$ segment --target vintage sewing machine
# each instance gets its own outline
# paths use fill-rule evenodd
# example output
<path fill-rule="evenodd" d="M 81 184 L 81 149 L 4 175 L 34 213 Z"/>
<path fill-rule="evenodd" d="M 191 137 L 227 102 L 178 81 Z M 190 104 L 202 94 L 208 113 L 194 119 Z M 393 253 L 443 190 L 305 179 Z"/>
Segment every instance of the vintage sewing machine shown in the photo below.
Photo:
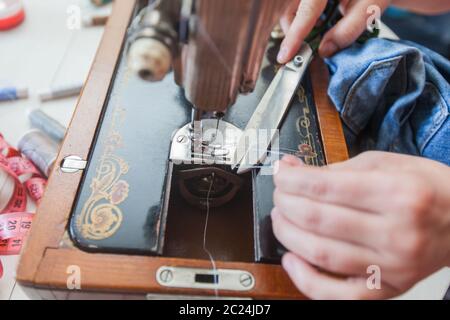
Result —
<path fill-rule="evenodd" d="M 280 266 L 282 249 L 272 234 L 270 216 L 273 189 L 272 176 L 261 174 L 259 167 L 238 176 L 231 166 L 231 155 L 239 137 L 278 70 L 275 59 L 280 41 L 278 34 L 271 33 L 289 0 L 166 0 L 153 2 L 147 10 L 148 1 L 117 0 L 114 9 L 58 158 L 21 259 L 17 278 L 30 294 L 45 298 L 67 299 L 91 296 L 103 298 L 153 298 L 168 295 L 267 298 L 303 298 Z M 346 159 L 347 155 L 340 119 L 327 98 L 328 73 L 322 61 L 315 60 L 297 92 L 281 125 L 278 142 L 279 150 L 295 154 L 309 164 L 318 166 Z M 214 140 L 220 133 L 225 142 L 215 147 Z M 206 138 L 205 131 L 213 132 L 215 136 Z"/>

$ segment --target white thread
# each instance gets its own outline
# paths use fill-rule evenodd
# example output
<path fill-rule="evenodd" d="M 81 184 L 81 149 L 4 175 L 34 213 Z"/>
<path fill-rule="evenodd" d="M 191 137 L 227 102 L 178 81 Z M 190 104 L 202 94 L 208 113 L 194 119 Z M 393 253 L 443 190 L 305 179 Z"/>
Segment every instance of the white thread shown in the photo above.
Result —
<path fill-rule="evenodd" d="M 213 172 L 211 176 L 212 178 L 209 189 L 207 194 L 206 205 L 206 214 L 204 227 L 203 242 L 203 249 L 207 255 L 208 255 L 211 262 L 214 274 L 215 283 L 215 287 L 214 289 L 215 293 L 215 297 L 218 298 L 218 289 L 217 287 L 218 283 L 217 270 L 215 262 L 213 257 L 211 253 L 206 247 L 206 239 L 208 223 L 209 218 L 210 206 L 209 202 L 210 200 L 210 195 L 214 181 L 215 175 Z"/>
<path fill-rule="evenodd" d="M 232 68 L 228 65 L 226 60 L 225 59 L 225 58 L 215 43 L 211 38 L 209 34 L 206 30 L 202 22 L 200 21 L 199 20 L 198 27 L 199 35 L 201 35 L 206 42 L 208 46 L 213 52 L 213 53 L 218 59 L 220 63 L 231 76 L 233 72 Z"/>
<path fill-rule="evenodd" d="M 73 44 L 75 39 L 75 35 L 77 31 L 78 30 L 71 30 L 70 33 L 71 31 L 70 37 L 67 44 L 65 48 L 62 56 L 59 62 L 50 82 L 50 87 L 54 87 L 55 81 L 59 75 L 64 63 Z"/>

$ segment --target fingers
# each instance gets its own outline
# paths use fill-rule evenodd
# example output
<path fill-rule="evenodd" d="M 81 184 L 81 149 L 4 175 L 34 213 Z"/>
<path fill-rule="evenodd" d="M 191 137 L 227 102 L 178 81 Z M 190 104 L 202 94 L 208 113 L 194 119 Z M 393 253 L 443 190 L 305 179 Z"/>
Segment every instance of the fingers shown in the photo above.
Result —
<path fill-rule="evenodd" d="M 386 196 L 395 192 L 396 181 L 393 175 L 381 174 L 377 171 L 330 170 L 314 167 L 306 166 L 292 167 L 280 160 L 279 168 L 274 176 L 275 186 L 283 192 L 308 198 L 320 202 L 342 206 L 375 213 L 383 213 L 391 208 L 391 204 L 386 202 Z"/>
<path fill-rule="evenodd" d="M 388 6 L 391 0 L 343 0 L 341 3 L 344 10 L 344 16 L 324 37 L 319 48 L 319 53 L 324 57 L 328 57 L 340 50 L 349 46 L 366 30 L 369 17 L 373 15 L 374 12 L 369 10 L 373 5 L 380 9 L 375 11 L 382 13 Z M 277 59 L 279 63 L 287 63 L 297 53 L 302 43 L 306 37 L 313 28 L 327 4 L 327 0 L 301 0 L 296 16 L 292 5 L 280 21 L 282 28 L 286 34 L 286 38 L 283 42 Z"/>
<path fill-rule="evenodd" d="M 277 239 L 290 251 L 301 257 L 311 264 L 319 267 L 327 271 L 347 275 L 360 275 L 365 274 L 367 267 L 373 264 L 377 259 L 376 253 L 366 248 L 355 245 L 316 235 L 298 228 L 276 210 L 273 210 L 272 217 L 273 230 Z"/>
<path fill-rule="evenodd" d="M 366 30 L 368 18 L 370 17 L 371 13 L 368 9 L 370 6 L 375 5 L 379 7 L 381 13 L 385 10 L 389 4 L 389 0 L 350 0 L 345 8 L 344 17 L 330 30 L 326 34 L 323 39 L 319 48 L 319 54 L 323 57 L 329 57 L 341 49 L 343 49 L 349 46 Z"/>
<path fill-rule="evenodd" d="M 351 170 L 353 171 L 358 170 L 363 171 L 380 170 L 394 172 L 399 172 L 399 166 L 405 171 L 411 169 L 411 171 L 416 172 L 417 166 L 423 162 L 423 158 L 412 157 L 412 156 L 393 153 L 377 151 L 369 151 L 360 154 L 348 160 L 331 164 L 325 167 L 334 170 Z"/>
<path fill-rule="evenodd" d="M 386 168 L 386 165 L 388 165 L 387 161 L 385 161 L 388 153 L 384 152 L 372 151 L 368 151 L 370 152 L 365 152 L 358 155 L 348 160 L 328 165 L 327 168 L 334 170 L 367 170 L 365 171 L 377 169 L 381 167 Z"/>
<path fill-rule="evenodd" d="M 291 166 L 300 166 L 304 165 L 303 161 L 297 157 L 292 155 L 285 155 L 284 157 L 283 155 L 282 161 L 286 164 L 287 164 Z"/>
<path fill-rule="evenodd" d="M 295 1 L 291 1 L 288 8 L 280 20 L 280 25 L 284 33 L 287 34 L 288 30 L 292 23 L 295 18 L 296 14 L 300 1 L 301 0 L 297 0 Z"/>
<path fill-rule="evenodd" d="M 302 43 L 306 37 L 313 28 L 316 22 L 325 8 L 328 0 L 302 0 L 300 4 L 295 18 L 290 26 L 285 38 L 282 44 L 277 58 L 278 62 L 283 64 L 288 62 L 299 50 Z"/>
<path fill-rule="evenodd" d="M 367 247 L 375 250 L 380 241 L 379 232 L 383 226 L 381 216 L 361 212 L 348 208 L 316 202 L 306 198 L 284 193 L 276 189 L 274 193 L 274 199 L 275 209 L 295 226 L 318 235 L 336 239 Z"/>
<path fill-rule="evenodd" d="M 291 253 L 287 253 L 282 260 L 282 264 L 284 268 L 297 288 L 310 298 L 315 299 L 372 299 L 389 298 L 397 295 L 399 293 L 396 290 L 382 283 L 380 289 L 374 289 L 370 290 L 367 285 L 367 279 L 363 277 L 355 278 L 338 278 L 322 272 L 313 267 L 305 261 Z"/>

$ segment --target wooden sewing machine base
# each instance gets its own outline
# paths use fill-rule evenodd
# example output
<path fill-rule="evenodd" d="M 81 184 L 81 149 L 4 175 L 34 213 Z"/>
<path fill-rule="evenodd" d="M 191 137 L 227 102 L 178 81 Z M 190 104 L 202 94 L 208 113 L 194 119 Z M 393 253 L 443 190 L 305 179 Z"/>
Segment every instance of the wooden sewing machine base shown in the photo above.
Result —
<path fill-rule="evenodd" d="M 170 213 L 170 203 L 153 205 L 145 202 L 153 197 L 161 202 L 161 192 L 171 192 L 159 187 L 165 185 L 166 172 L 158 167 L 166 168 L 172 132 L 189 121 L 190 110 L 170 76 L 160 84 L 145 84 L 127 74 L 124 62 L 124 40 L 131 20 L 142 3 L 130 0 L 119 0 L 114 3 L 113 12 L 58 157 L 21 258 L 16 278 L 31 296 L 49 299 L 106 298 L 153 298 L 167 295 L 184 296 L 214 296 L 216 292 L 211 284 L 211 261 L 206 257 L 190 254 L 181 237 L 185 224 L 175 224 L 182 218 L 184 204 L 178 201 L 177 217 Z M 211 243 L 223 249 L 216 262 L 216 268 L 225 270 L 224 277 L 231 279 L 228 285 L 218 291 L 219 297 L 236 297 L 262 299 L 300 299 L 304 296 L 297 290 L 280 265 L 275 243 L 267 217 L 270 212 L 270 199 L 257 200 L 252 215 L 252 198 L 246 206 L 241 206 L 242 218 L 249 226 L 242 226 L 242 238 L 230 237 L 227 242 L 211 239 Z M 293 131 L 285 146 L 303 144 L 312 147 L 311 164 L 319 165 L 342 161 L 348 157 L 341 123 L 337 112 L 327 97 L 328 72 L 322 60 L 314 60 L 309 77 L 302 88 L 280 133 Z M 244 126 L 250 115 L 249 105 L 255 107 L 276 69 L 266 63 L 256 90 L 252 95 L 240 98 L 227 115 L 227 120 L 240 127 Z M 186 272 L 185 267 L 199 286 L 170 285 L 173 270 Z M 265 186 L 254 172 L 248 179 L 248 194 Z M 302 128 L 313 131 L 301 136 L 301 130 L 294 131 L 302 116 L 318 125 Z M 63 170 L 69 158 L 76 164 L 87 162 L 86 170 Z M 95 219 L 105 219 L 106 227 L 93 226 Z M 220 222 L 216 229 L 212 229 L 209 234 L 219 236 Z M 269 194 L 264 198 L 271 198 L 269 190 L 261 190 Z M 193 238 L 188 241 L 201 241 Z"/>

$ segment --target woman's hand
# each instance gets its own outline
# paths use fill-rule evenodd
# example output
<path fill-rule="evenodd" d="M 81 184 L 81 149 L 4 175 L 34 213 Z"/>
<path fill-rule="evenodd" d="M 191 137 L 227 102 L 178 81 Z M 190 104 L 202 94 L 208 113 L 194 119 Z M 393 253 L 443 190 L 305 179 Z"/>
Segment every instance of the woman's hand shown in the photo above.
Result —
<path fill-rule="evenodd" d="M 373 8 L 377 8 L 377 11 L 380 15 L 389 5 L 392 0 L 340 0 L 341 10 L 344 16 L 332 29 L 327 32 L 323 39 L 319 48 L 319 54 L 324 57 L 330 56 L 339 50 L 349 46 L 366 30 L 370 18 L 374 13 Z M 281 26 L 286 35 L 286 37 L 281 46 L 278 58 L 278 63 L 286 63 L 297 53 L 303 41 L 313 28 L 326 6 L 328 0 L 294 0 L 280 21 Z"/>
<path fill-rule="evenodd" d="M 319 299 L 347 298 L 345 299 L 386 298 L 398 295 L 411 287 L 420 280 L 450 263 L 450 168 L 434 161 L 416 157 L 379 152 L 368 152 L 347 161 L 321 168 L 305 166 L 297 158 L 289 157 L 283 159 L 274 178 L 276 189 L 274 193 L 275 207 L 272 212 L 273 228 L 276 238 L 290 251 L 283 258 L 282 263 L 295 285 L 309 297 Z M 367 280 L 373 271 L 379 269 L 381 288 L 375 289 L 367 285 Z"/>

